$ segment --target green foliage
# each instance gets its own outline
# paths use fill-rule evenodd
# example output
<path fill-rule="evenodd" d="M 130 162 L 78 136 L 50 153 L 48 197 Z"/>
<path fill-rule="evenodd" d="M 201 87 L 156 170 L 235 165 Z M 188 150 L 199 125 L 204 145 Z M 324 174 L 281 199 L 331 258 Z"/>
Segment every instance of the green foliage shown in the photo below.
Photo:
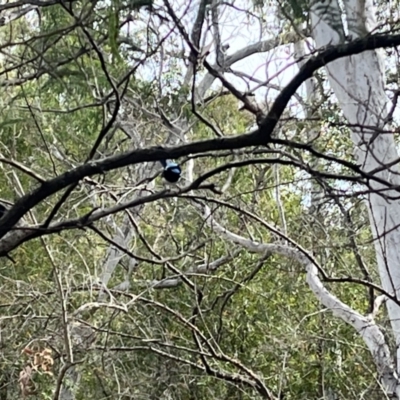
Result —
<path fill-rule="evenodd" d="M 215 220 L 231 232 L 258 243 L 287 243 L 267 227 L 274 226 L 313 255 L 330 276 L 365 278 L 358 256 L 368 265 L 374 265 L 375 257 L 366 210 L 360 204 L 362 197 L 349 196 L 340 203 L 351 215 L 352 227 L 327 188 L 343 188 L 343 181 L 319 178 L 286 162 L 278 167 L 269 158 L 284 154 L 280 152 L 272 155 L 264 148 L 194 156 L 194 178 L 228 163 L 240 161 L 250 165 L 210 176 L 204 183 L 215 185 L 171 197 L 160 176 L 152 179 L 160 170 L 150 164 L 134 165 L 80 181 L 53 217 L 53 227 L 69 221 L 68 229 L 28 241 L 11 252 L 12 260 L 3 258 L 0 267 L 0 326 L 2 346 L 0 390 L 7 391 L 5 399 L 21 398 L 19 374 L 34 361 L 32 353 L 51 349 L 54 375 L 46 374 L 39 367 L 32 378 L 38 390 L 31 398 L 52 398 L 71 351 L 81 380 L 74 388 L 76 399 L 130 398 L 141 399 L 261 399 L 255 386 L 224 381 L 216 372 L 249 378 L 245 370 L 251 370 L 275 395 L 284 394 L 286 400 L 323 398 L 327 386 L 344 398 L 355 399 L 363 391 L 374 398 L 370 355 L 359 335 L 320 306 L 306 284 L 304 267 L 283 256 L 271 255 L 263 259 L 230 242 L 210 227 L 201 207 L 207 203 Z M 117 128 L 108 133 L 99 146 L 94 160 L 137 148 L 176 143 L 181 126 L 189 141 L 241 134 L 251 129 L 255 118 L 246 111 L 239 111 L 236 97 L 217 94 L 208 104 L 196 104 L 195 112 L 210 123 L 206 125 L 194 115 L 191 88 L 184 85 L 182 51 L 171 37 L 170 28 L 156 32 L 151 23 L 162 19 L 162 12 L 152 14 L 153 1 L 133 0 L 107 3 L 73 2 L 70 10 L 60 5 L 41 8 L 38 26 L 19 21 L 3 31 L 14 36 L 8 48 L 10 56 L 0 60 L 7 89 L 0 98 L 1 199 L 11 203 L 43 184 L 35 176 L 48 180 L 83 164 L 116 105 L 112 85 L 118 88 L 122 101 Z M 305 133 L 314 129 L 322 134 L 311 144 L 315 150 L 352 161 L 352 144 L 340 111 L 333 102 L 325 98 L 318 107 L 318 117 L 311 120 L 293 118 L 280 126 L 282 137 L 305 142 Z M 354 309 L 365 314 L 370 300 L 364 285 L 324 283 L 329 290 Z M 166 197 L 107 216 L 90 225 L 72 223 L 75 219 L 165 190 Z M 46 199 L 24 216 L 31 229 L 40 229 L 64 195 L 63 191 Z M 332 172 L 332 164 L 291 148 L 290 156 L 322 174 Z M 297 23 L 306 17 L 306 3 L 291 1 L 279 5 L 286 24 L 292 17 Z M 97 284 L 106 263 L 117 260 L 103 298 L 98 296 L 103 287 Z M 186 283 L 180 274 L 236 253 L 218 269 L 186 274 Z M 146 63 L 136 53 L 120 44 L 120 34 L 127 34 L 146 55 Z M 73 336 L 76 326 L 90 328 L 93 340 L 87 345 Z M 158 289 L 151 285 L 169 278 L 178 280 L 174 288 Z M 128 293 L 111 289 L 127 279 L 131 285 Z M 133 256 L 139 261 L 131 276 L 126 276 Z M 378 282 L 378 274 L 369 267 L 372 282 Z M 185 173 L 191 159 L 184 159 L 180 161 Z M 18 162 L 31 170 L 31 175 L 14 165 Z M 155 51 L 162 41 L 171 40 L 162 50 Z M 173 126 L 159 118 L 159 108 Z M 325 201 L 318 204 L 313 190 Z M 306 204 L 311 199 L 316 211 Z"/>
<path fill-rule="evenodd" d="M 289 0 L 282 3 L 281 4 L 281 11 L 285 17 L 289 16 L 293 18 L 298 21 L 304 21 L 307 13 L 309 9 L 309 1 L 305 0 L 298 1 L 294 0 Z"/>

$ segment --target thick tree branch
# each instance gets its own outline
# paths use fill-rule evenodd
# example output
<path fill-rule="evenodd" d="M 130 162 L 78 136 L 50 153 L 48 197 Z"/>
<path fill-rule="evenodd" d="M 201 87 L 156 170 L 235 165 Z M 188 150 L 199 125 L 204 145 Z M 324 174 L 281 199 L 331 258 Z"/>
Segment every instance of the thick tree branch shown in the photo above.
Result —
<path fill-rule="evenodd" d="M 338 46 L 331 46 L 319 52 L 308 60 L 288 85 L 284 88 L 275 101 L 269 113 L 260 123 L 258 129 L 250 133 L 231 137 L 218 138 L 196 142 L 173 148 L 151 148 L 132 151 L 100 160 L 90 162 L 69 171 L 42 184 L 35 190 L 19 199 L 14 206 L 0 221 L 0 238 L 4 236 L 27 212 L 48 197 L 87 177 L 113 170 L 133 164 L 158 160 L 168 158 L 177 158 L 191 154 L 197 154 L 217 150 L 230 150 L 254 146 L 266 145 L 272 142 L 271 135 L 291 97 L 305 80 L 311 77 L 316 70 L 337 59 L 370 50 L 386 47 L 394 47 L 400 45 L 400 34 L 396 35 L 379 34 Z"/>
<path fill-rule="evenodd" d="M 363 339 L 369 350 L 373 358 L 379 374 L 384 380 L 389 392 L 393 393 L 398 385 L 398 378 L 390 352 L 384 336 L 382 332 L 374 321 L 372 315 L 364 316 L 351 308 L 327 290 L 321 281 L 318 275 L 318 269 L 310 259 L 310 258 L 298 250 L 287 245 L 259 243 L 236 234 L 228 230 L 214 220 L 209 208 L 205 206 L 205 211 L 204 216 L 209 226 L 221 236 L 230 241 L 241 246 L 249 251 L 255 252 L 261 254 L 277 254 L 291 259 L 304 266 L 307 273 L 307 282 L 317 299 L 335 315 L 354 328 Z"/>

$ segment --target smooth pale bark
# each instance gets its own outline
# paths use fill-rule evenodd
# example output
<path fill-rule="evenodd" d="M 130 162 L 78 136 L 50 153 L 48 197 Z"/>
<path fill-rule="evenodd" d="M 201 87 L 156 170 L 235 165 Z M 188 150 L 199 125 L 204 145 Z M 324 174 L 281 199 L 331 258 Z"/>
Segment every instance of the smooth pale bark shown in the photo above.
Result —
<path fill-rule="evenodd" d="M 376 134 L 376 130 L 364 128 L 369 127 L 383 128 L 388 111 L 389 100 L 384 91 L 385 76 L 381 54 L 377 51 L 367 51 L 360 54 L 340 59 L 331 63 L 326 67 L 330 84 L 347 119 L 352 124 L 357 124 L 361 127 L 353 129 L 352 134 L 356 159 L 366 172 L 379 168 L 383 169 L 375 174 L 379 177 L 389 181 L 394 185 L 400 185 L 399 169 L 397 165 L 385 168 L 381 167 L 398 159 L 395 142 L 392 135 L 384 134 Z M 373 193 L 368 198 L 371 228 L 375 239 L 375 247 L 379 272 L 383 288 L 388 292 L 400 296 L 400 200 L 386 200 L 381 194 Z M 337 0 L 314 3 L 312 10 L 312 34 L 318 47 L 340 43 L 344 40 L 342 23 L 335 17 L 341 13 Z M 369 0 L 344 0 L 347 19 L 349 39 L 361 38 L 375 27 L 373 3 Z M 398 349 L 400 345 L 400 309 L 393 301 L 388 301 L 387 305 L 394 336 Z M 393 390 L 393 380 L 386 379 L 385 385 L 388 391 Z M 399 198 L 399 193 L 389 189 L 385 194 L 395 198 Z M 373 182 L 372 186 L 376 191 L 384 186 Z M 396 368 L 400 368 L 400 354 L 398 350 Z M 400 399 L 398 381 L 395 390 Z M 379 343 L 375 351 L 379 351 Z"/>
<path fill-rule="evenodd" d="M 396 393 L 398 399 L 399 398 L 400 390 L 395 369 L 388 346 L 385 341 L 385 337 L 380 329 L 373 319 L 373 315 L 364 316 L 351 308 L 326 289 L 318 275 L 318 265 L 311 254 L 307 253 L 299 244 L 292 242 L 288 245 L 260 243 L 239 235 L 230 231 L 217 222 L 213 217 L 211 210 L 206 206 L 204 209 L 204 219 L 210 227 L 222 237 L 227 240 L 246 249 L 250 252 L 258 253 L 264 256 L 274 254 L 286 257 L 304 266 L 307 273 L 307 282 L 310 288 L 318 300 L 335 315 L 350 325 L 360 334 L 371 353 L 386 390 L 388 394 Z M 378 297 L 378 301 L 382 301 L 382 297 Z M 380 307 L 377 303 L 376 308 Z"/>

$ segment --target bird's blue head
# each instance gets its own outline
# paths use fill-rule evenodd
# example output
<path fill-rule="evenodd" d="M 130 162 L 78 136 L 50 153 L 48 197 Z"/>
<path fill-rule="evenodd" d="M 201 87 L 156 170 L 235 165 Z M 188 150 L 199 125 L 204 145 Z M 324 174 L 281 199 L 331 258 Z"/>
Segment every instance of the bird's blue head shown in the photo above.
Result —
<path fill-rule="evenodd" d="M 174 183 L 178 181 L 180 179 L 181 175 L 181 168 L 177 163 L 170 161 L 166 162 L 165 163 L 163 174 L 163 177 L 169 182 Z"/>

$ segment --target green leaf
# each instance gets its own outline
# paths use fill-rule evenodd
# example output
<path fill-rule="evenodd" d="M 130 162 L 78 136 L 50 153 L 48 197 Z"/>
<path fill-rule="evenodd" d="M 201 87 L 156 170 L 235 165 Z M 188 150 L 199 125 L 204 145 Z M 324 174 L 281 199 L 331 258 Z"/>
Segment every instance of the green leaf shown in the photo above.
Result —
<path fill-rule="evenodd" d="M 6 120 L 2 122 L 0 122 L 0 130 L 5 127 L 11 125 L 17 124 L 25 121 L 25 119 L 19 118 L 17 119 L 12 119 Z"/>
<path fill-rule="evenodd" d="M 121 60 L 121 57 L 119 53 L 118 37 L 119 33 L 119 13 L 118 8 L 116 5 L 110 8 L 109 21 L 109 32 L 108 39 L 111 51 L 112 57 L 118 60 Z"/>

